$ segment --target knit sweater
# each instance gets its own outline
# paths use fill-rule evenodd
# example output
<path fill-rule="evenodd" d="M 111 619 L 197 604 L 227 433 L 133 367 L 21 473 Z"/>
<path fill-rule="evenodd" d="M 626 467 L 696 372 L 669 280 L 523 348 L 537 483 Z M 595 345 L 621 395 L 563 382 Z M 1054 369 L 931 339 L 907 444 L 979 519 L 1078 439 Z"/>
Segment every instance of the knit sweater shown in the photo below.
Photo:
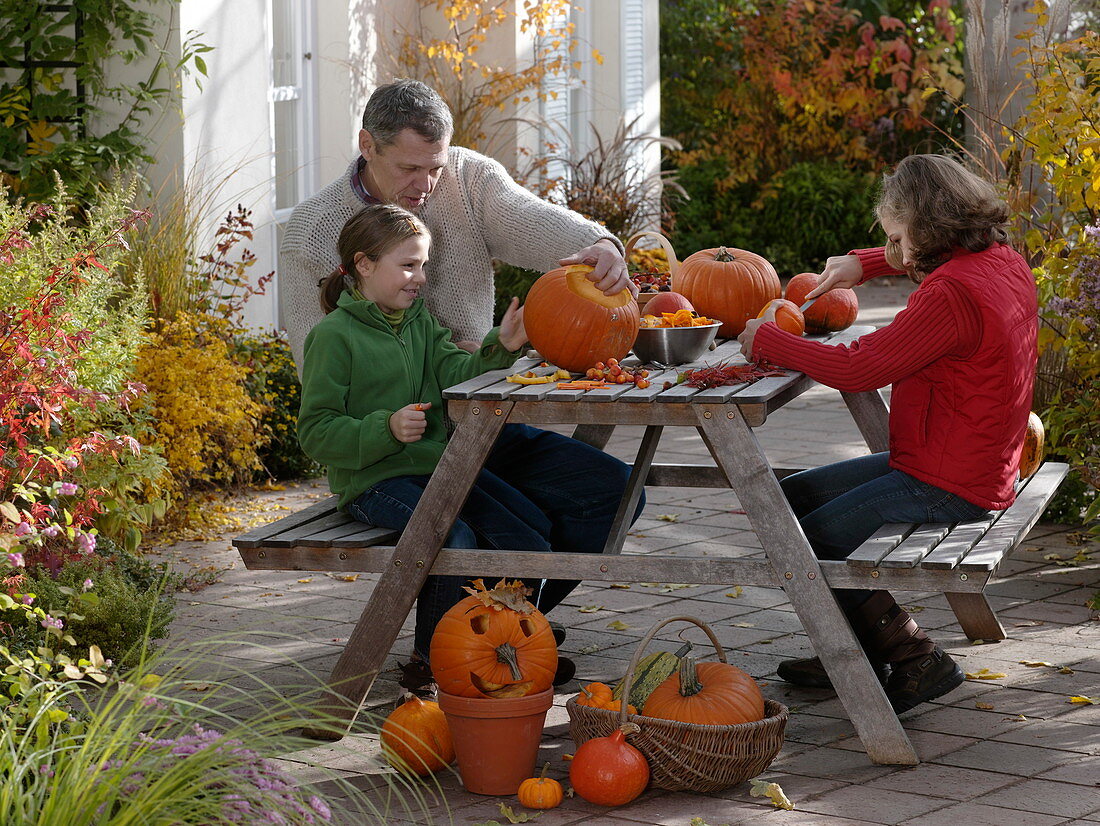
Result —
<path fill-rule="evenodd" d="M 517 358 L 500 344 L 498 328 L 490 331 L 478 352 L 471 354 L 453 345 L 448 332 L 427 312 L 421 299 L 414 301 L 395 330 L 372 301 L 355 299 L 346 291 L 339 297 L 338 308 L 322 319 L 306 338 L 298 437 L 305 453 L 328 468 L 329 484 L 343 507 L 379 480 L 396 476 L 431 474 L 442 455 L 447 440 L 442 389 L 492 369 L 509 366 Z M 426 431 L 417 442 L 400 443 L 389 429 L 389 416 L 398 409 L 414 403 L 429 403 Z"/>
<path fill-rule="evenodd" d="M 826 385 L 848 392 L 863 392 L 893 384 L 889 433 L 890 466 L 988 509 L 1008 508 L 1014 498 L 1013 486 L 1030 405 L 1036 357 L 1037 303 L 1034 279 L 1025 261 L 1006 245 L 996 244 L 979 254 L 956 249 L 950 260 L 928 275 L 891 323 L 847 345 L 830 346 L 796 337 L 770 323 L 759 326 L 753 342 L 753 357 L 801 370 Z"/>
<path fill-rule="evenodd" d="M 432 233 L 430 259 L 425 268 L 427 281 L 421 293 L 430 312 L 460 340 L 480 341 L 492 326 L 494 302 L 494 258 L 519 267 L 545 272 L 557 266 L 558 260 L 605 238 L 623 245 L 606 229 L 569 210 L 544 201 L 516 183 L 499 162 L 468 149 L 451 146 L 448 151 L 448 160 L 434 191 L 418 214 Z M 337 240 L 344 223 L 367 204 L 353 189 L 352 178 L 358 175 L 361 158 L 355 158 L 344 174 L 295 208 L 287 224 L 281 246 L 278 273 L 278 295 L 281 314 L 296 365 L 302 370 L 302 348 L 307 333 L 325 316 L 319 306 L 318 282 L 338 267 Z"/>

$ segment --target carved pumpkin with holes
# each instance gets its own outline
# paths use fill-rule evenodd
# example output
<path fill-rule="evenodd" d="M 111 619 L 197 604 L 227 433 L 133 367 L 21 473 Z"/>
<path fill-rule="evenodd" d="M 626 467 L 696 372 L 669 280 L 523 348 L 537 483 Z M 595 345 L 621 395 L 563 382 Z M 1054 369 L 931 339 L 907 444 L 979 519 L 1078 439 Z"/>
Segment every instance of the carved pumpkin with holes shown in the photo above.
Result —
<path fill-rule="evenodd" d="M 453 606 L 440 620 L 433 634 L 429 654 L 432 673 L 440 690 L 449 694 L 466 697 L 521 697 L 550 689 L 557 666 L 557 648 L 549 622 L 526 598 L 532 591 L 517 580 L 510 583 L 502 580 L 489 590 L 479 578 L 467 590 L 471 595 Z"/>

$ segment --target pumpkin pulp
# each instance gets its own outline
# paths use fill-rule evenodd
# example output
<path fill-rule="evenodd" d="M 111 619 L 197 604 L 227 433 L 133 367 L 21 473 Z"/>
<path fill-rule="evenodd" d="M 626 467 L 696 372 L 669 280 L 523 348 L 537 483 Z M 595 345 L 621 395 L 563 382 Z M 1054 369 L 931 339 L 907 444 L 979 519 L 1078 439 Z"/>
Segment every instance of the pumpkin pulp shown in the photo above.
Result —
<path fill-rule="evenodd" d="M 580 297 L 609 309 L 615 309 L 626 306 L 634 299 L 628 288 L 610 296 L 604 294 L 586 275 L 594 269 L 589 265 L 574 265 L 567 268 L 565 276 L 566 284 L 571 291 Z"/>

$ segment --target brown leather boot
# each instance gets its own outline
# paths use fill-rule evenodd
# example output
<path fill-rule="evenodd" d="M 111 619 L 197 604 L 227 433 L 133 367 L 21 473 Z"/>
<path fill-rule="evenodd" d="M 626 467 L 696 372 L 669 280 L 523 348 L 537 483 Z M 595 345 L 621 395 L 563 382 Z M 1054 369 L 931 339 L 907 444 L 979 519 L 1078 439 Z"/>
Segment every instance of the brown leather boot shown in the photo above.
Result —
<path fill-rule="evenodd" d="M 869 630 L 868 649 L 884 662 L 890 664 L 892 669 L 884 691 L 897 714 L 952 691 L 965 680 L 963 672 L 948 654 L 938 647 L 886 591 L 875 591 L 871 597 L 856 610 Z"/>
<path fill-rule="evenodd" d="M 783 660 L 777 668 L 777 675 L 786 682 L 804 687 L 821 688 L 832 688 L 832 683 L 819 657 Z M 846 616 L 859 642 L 866 653 L 871 666 L 877 678 L 885 687 L 890 673 L 890 666 L 878 657 L 871 646 L 871 629 L 861 614 L 856 611 L 845 611 Z"/>

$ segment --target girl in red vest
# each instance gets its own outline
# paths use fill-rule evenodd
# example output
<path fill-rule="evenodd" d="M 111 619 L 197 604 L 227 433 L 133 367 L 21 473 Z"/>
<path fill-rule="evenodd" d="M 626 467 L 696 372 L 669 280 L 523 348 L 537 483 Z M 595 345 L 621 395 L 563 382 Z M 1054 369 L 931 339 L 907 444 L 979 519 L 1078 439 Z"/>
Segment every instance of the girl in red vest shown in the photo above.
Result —
<path fill-rule="evenodd" d="M 797 473 L 782 480 L 783 489 L 818 558 L 843 559 L 887 522 L 974 522 L 1013 503 L 1016 471 L 1031 403 L 1037 350 L 1037 295 L 1031 268 L 1006 242 L 1007 207 L 989 184 L 949 157 L 917 154 L 904 159 L 885 179 L 875 213 L 889 241 L 885 248 L 861 250 L 830 259 L 809 299 L 835 288 L 854 287 L 875 276 L 905 272 L 919 286 L 891 323 L 847 345 L 831 346 L 786 333 L 774 323 L 774 313 L 749 322 L 740 339 L 745 357 L 799 369 L 819 382 L 843 391 L 861 392 L 892 385 L 888 451 Z M 948 692 L 963 682 L 963 672 L 947 653 L 937 647 L 886 591 L 834 590 L 898 714 Z M 830 684 L 818 658 L 781 662 L 778 676 L 795 684 L 820 687 Z"/>

